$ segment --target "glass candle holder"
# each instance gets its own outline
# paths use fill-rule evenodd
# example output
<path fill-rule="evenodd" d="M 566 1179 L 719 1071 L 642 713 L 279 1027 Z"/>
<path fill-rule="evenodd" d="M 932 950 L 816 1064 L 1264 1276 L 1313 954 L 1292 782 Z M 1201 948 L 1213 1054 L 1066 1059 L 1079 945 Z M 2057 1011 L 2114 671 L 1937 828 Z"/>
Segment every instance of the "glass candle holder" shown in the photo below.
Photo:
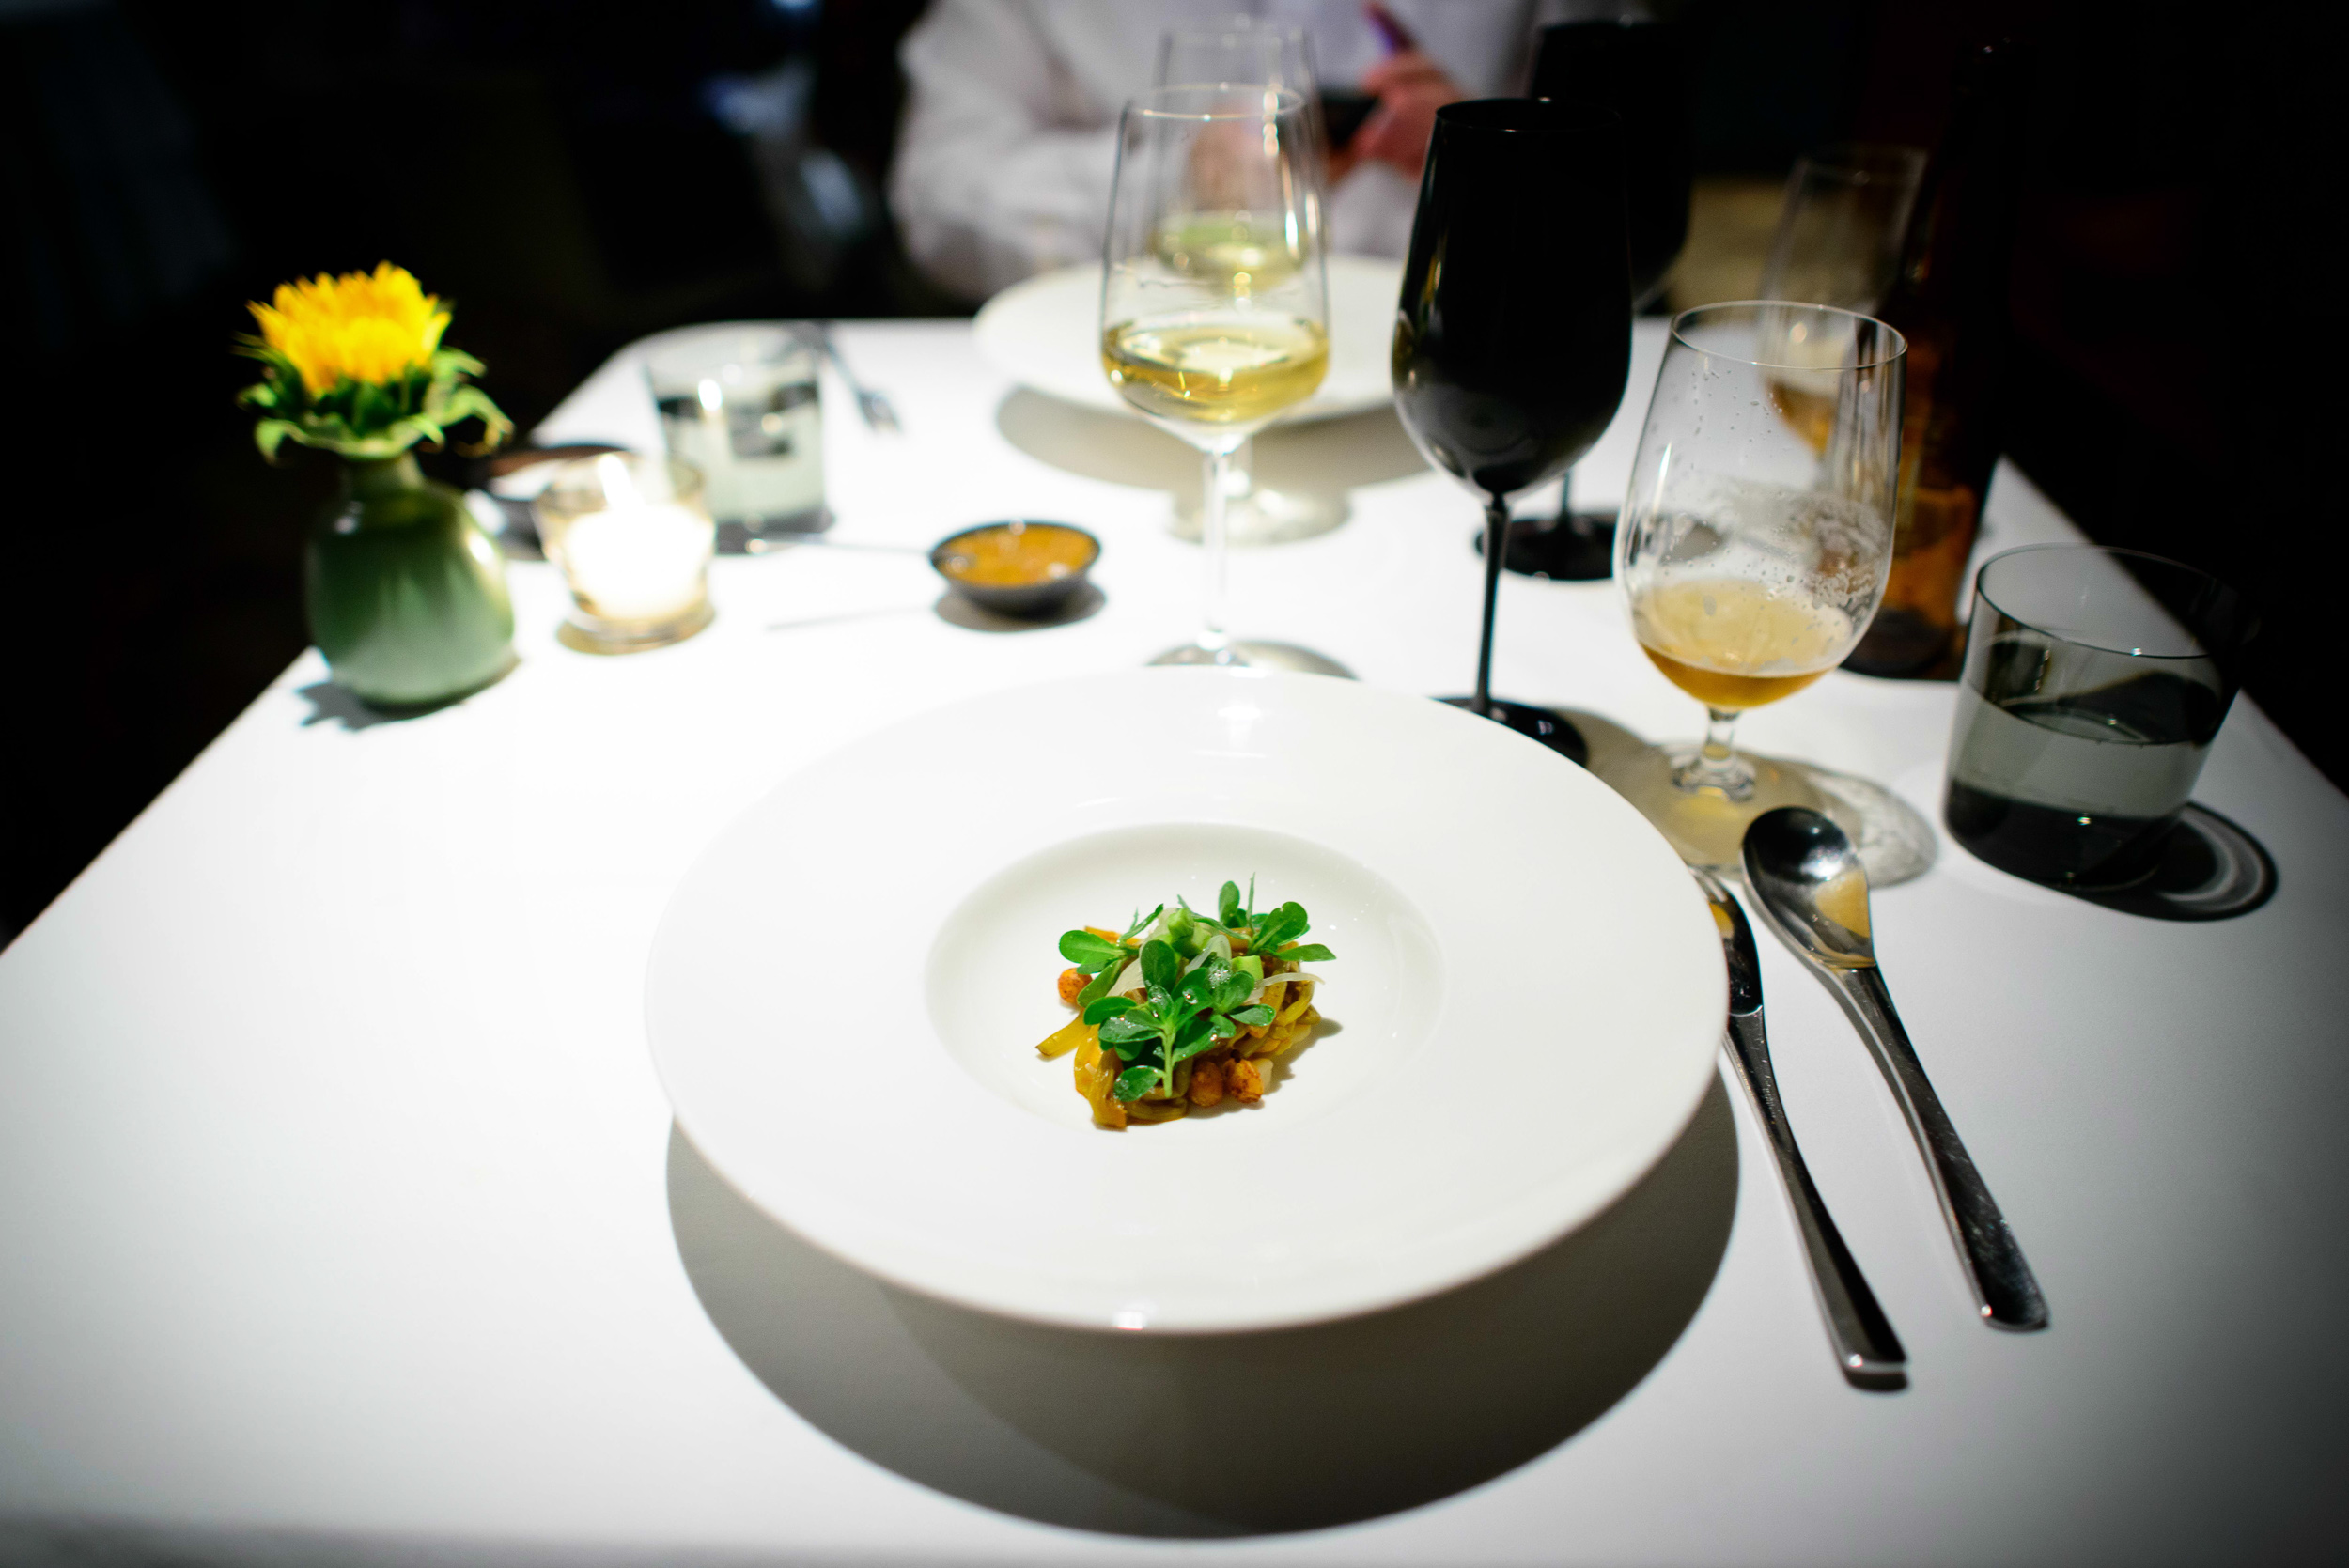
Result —
<path fill-rule="evenodd" d="M 560 469 L 533 505 L 546 554 L 563 569 L 574 608 L 557 635 L 562 642 L 583 651 L 610 654 L 640 651 L 682 641 L 708 624 L 714 614 L 708 596 L 708 568 L 715 549 L 715 526 L 704 502 L 703 476 L 693 465 L 677 458 L 613 453 L 571 462 Z"/>

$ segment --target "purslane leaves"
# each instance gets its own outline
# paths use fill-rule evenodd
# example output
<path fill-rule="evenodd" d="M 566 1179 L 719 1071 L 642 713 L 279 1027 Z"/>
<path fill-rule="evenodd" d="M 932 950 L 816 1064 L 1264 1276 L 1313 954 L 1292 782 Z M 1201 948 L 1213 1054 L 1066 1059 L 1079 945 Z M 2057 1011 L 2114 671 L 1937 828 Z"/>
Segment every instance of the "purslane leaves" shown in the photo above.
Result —
<path fill-rule="evenodd" d="M 1235 881 L 1221 886 L 1214 919 L 1199 914 L 1179 899 L 1171 917 L 1161 904 L 1113 940 L 1083 928 L 1063 934 L 1059 953 L 1079 970 L 1093 977 L 1077 997 L 1084 1023 L 1097 1027 L 1099 1043 L 1128 1064 L 1116 1076 L 1113 1093 L 1120 1100 L 1134 1100 L 1157 1091 L 1172 1096 L 1177 1065 L 1249 1029 L 1271 1024 L 1275 1009 L 1247 1001 L 1264 979 L 1267 958 L 1292 963 L 1330 960 L 1334 955 L 1325 945 L 1296 942 L 1310 926 L 1305 909 L 1295 901 L 1258 913 L 1252 877 L 1245 898 Z M 1106 994 L 1129 963 L 1138 963 L 1143 987 L 1140 997 Z M 1135 942 L 1140 932 L 1161 927 L 1164 935 Z"/>

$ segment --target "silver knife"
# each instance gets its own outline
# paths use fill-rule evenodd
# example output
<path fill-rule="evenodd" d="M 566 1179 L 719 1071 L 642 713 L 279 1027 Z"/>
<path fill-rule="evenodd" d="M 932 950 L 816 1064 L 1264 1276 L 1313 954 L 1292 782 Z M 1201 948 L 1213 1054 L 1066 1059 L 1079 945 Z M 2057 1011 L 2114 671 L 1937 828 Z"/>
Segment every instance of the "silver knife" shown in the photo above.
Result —
<path fill-rule="evenodd" d="M 1767 1047 L 1757 952 L 1743 909 L 1723 884 L 1707 871 L 1692 868 L 1719 928 L 1728 970 L 1730 1000 L 1726 1036 L 1727 1052 L 1767 1135 L 1805 1250 L 1815 1296 L 1840 1370 L 1856 1386 L 1881 1391 L 1905 1387 L 1906 1353 L 1838 1231 L 1810 1176 L 1780 1099 Z"/>

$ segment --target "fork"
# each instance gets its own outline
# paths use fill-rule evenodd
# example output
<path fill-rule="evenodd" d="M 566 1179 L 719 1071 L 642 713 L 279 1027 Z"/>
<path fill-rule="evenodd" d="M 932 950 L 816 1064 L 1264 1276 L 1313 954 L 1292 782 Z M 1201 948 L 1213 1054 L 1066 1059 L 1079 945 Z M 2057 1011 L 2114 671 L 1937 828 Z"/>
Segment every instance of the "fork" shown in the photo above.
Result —
<path fill-rule="evenodd" d="M 901 424 L 892 402 L 885 394 L 866 387 L 860 382 L 837 347 L 830 321 L 817 323 L 826 353 L 853 396 L 863 422 L 871 430 L 894 434 L 901 433 Z"/>

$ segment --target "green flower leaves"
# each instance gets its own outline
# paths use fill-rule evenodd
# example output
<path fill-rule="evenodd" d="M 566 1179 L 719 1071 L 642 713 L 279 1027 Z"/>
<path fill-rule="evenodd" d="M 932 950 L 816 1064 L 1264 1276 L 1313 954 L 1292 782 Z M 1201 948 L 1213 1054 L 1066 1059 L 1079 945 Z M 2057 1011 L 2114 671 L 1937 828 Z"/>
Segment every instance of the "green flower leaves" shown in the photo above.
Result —
<path fill-rule="evenodd" d="M 256 442 L 265 458 L 273 461 L 286 440 L 366 461 L 395 457 L 422 441 L 435 446 L 444 443 L 448 427 L 478 418 L 485 427 L 480 451 L 494 447 L 512 432 L 512 424 L 485 393 L 466 380 L 483 370 L 482 363 L 457 349 L 441 349 L 401 379 L 382 383 L 347 379 L 313 397 L 291 360 L 257 337 L 240 336 L 236 352 L 262 363 L 264 380 L 238 394 L 239 404 L 266 415 L 256 426 Z"/>

